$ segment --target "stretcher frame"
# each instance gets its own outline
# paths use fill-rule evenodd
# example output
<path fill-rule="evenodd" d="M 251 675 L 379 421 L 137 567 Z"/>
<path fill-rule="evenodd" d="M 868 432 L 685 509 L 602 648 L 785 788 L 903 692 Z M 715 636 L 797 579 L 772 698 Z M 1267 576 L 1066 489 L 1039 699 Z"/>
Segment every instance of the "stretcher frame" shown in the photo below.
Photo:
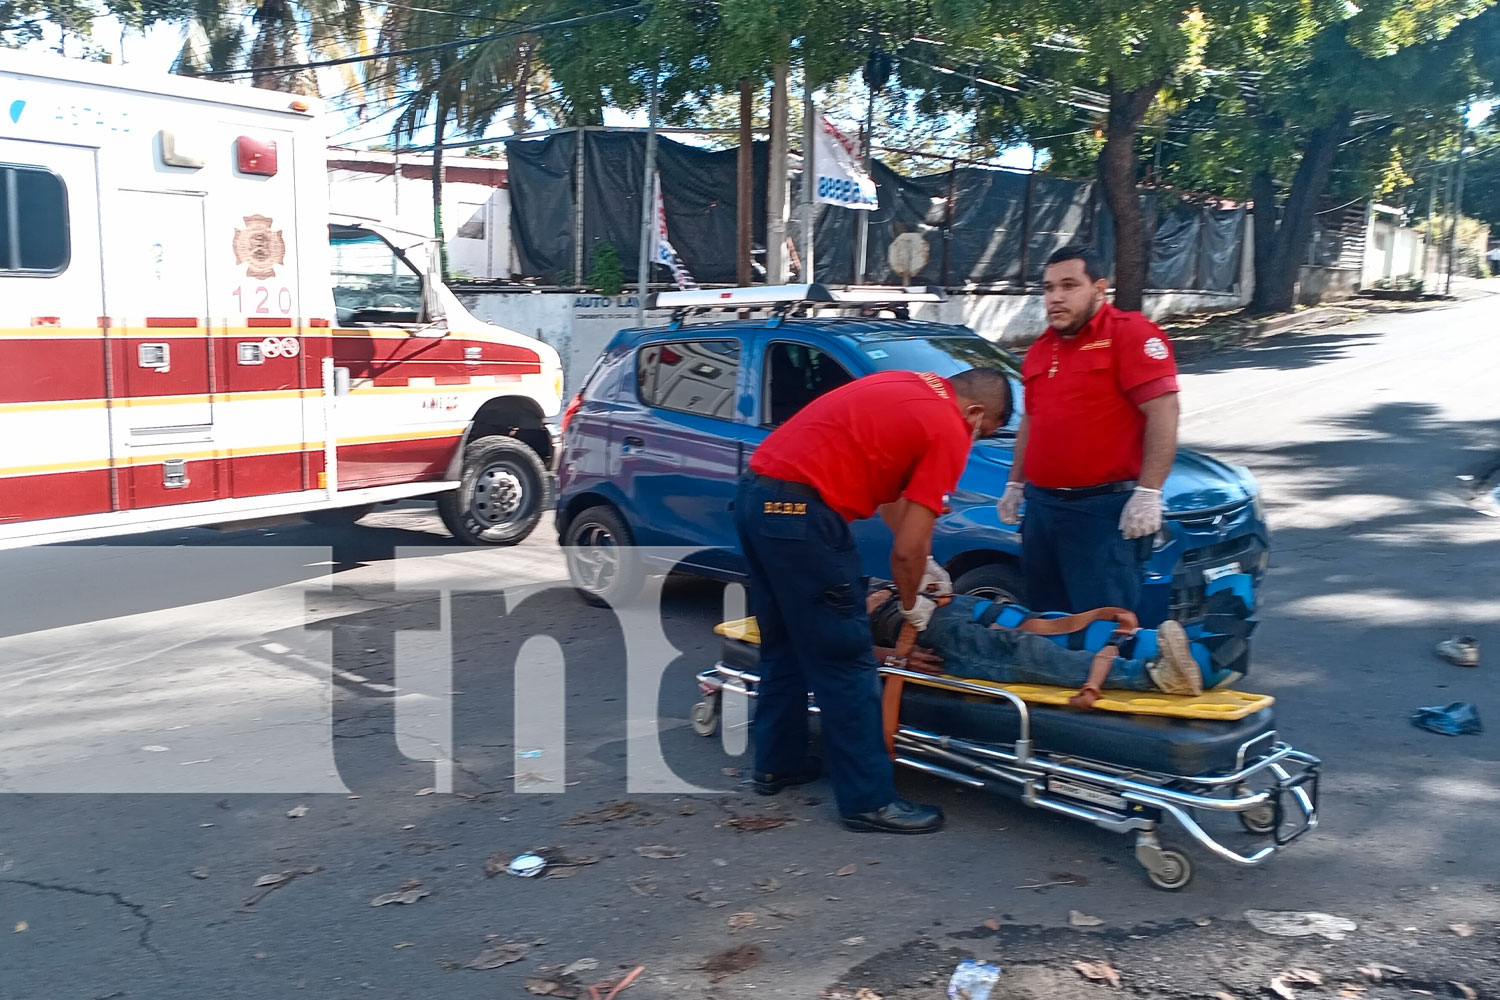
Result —
<path fill-rule="evenodd" d="M 1011 703 L 1019 715 L 1019 737 L 1012 743 L 989 743 L 959 739 L 898 724 L 893 736 L 893 760 L 897 765 L 971 788 L 1005 794 L 1029 806 L 1083 821 L 1110 832 L 1135 834 L 1134 855 L 1152 886 L 1169 891 L 1182 890 L 1192 879 L 1195 869 L 1188 853 L 1161 840 L 1161 828 L 1168 819 L 1208 854 L 1237 867 L 1254 868 L 1317 827 L 1320 760 L 1279 740 L 1277 730 L 1268 730 L 1239 746 L 1234 769 L 1228 773 L 1180 775 L 1144 771 L 1036 747 L 1031 737 L 1031 707 L 1013 692 L 943 676 L 942 688 Z M 720 661 L 696 677 L 704 699 L 693 707 L 692 722 L 695 732 L 708 737 L 717 733 L 724 695 L 754 700 L 759 676 Z M 1246 833 L 1256 836 L 1259 846 L 1247 852 L 1236 850 L 1203 825 L 1207 817 L 1233 815 Z M 879 667 L 881 677 L 931 685 L 934 677 L 899 667 Z M 809 695 L 809 712 L 819 712 Z"/>

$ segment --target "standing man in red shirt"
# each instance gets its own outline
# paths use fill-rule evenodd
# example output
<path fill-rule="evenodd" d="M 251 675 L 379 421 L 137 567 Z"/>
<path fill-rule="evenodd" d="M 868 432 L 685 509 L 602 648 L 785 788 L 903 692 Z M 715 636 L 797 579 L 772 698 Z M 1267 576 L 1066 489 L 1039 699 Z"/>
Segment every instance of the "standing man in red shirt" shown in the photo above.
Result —
<path fill-rule="evenodd" d="M 1044 273 L 1044 302 L 1050 326 L 1026 354 L 1022 369 L 1026 411 L 1019 429 L 1009 483 L 997 507 L 1002 522 L 1019 524 L 1022 498 L 1027 504 L 1021 531 L 1023 573 L 1029 606 L 1077 613 L 1106 605 L 1134 610 L 1140 598 L 1144 565 L 1162 523 L 1162 488 L 1175 460 L 1179 414 L 1177 374 L 1172 347 L 1166 333 L 1139 313 L 1118 310 L 1106 301 L 1107 274 L 1093 249 L 1071 245 L 1051 255 Z"/>
<path fill-rule="evenodd" d="M 755 712 L 755 791 L 767 795 L 817 779 L 822 764 L 808 755 L 807 693 L 815 695 L 836 801 L 844 825 L 853 830 L 916 834 L 937 831 L 943 823 L 941 810 L 898 799 L 882 730 L 877 665 L 870 648 L 865 579 L 849 522 L 880 514 L 894 535 L 890 566 L 906 621 L 923 630 L 937 606 L 925 593 L 930 583 L 951 593 L 951 580 L 930 556 L 931 535 L 947 494 L 956 487 L 974 440 L 992 434 L 1009 419 L 1009 381 L 998 370 L 972 369 L 945 379 L 930 373 L 886 372 L 857 380 L 815 399 L 769 436 L 755 452 L 735 502 L 736 527 L 750 569 L 749 602 L 760 628 L 760 673 Z"/>

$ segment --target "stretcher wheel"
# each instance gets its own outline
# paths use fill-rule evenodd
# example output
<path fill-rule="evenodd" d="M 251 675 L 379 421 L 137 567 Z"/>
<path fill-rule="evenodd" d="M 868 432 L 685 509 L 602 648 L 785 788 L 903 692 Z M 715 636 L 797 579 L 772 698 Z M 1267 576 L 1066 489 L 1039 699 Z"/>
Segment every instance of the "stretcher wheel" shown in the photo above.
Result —
<path fill-rule="evenodd" d="M 708 737 L 712 736 L 718 731 L 719 717 L 719 705 L 717 699 L 701 701 L 695 704 L 691 711 L 691 722 L 694 732 L 701 736 Z"/>
<path fill-rule="evenodd" d="M 1238 820 L 1243 829 L 1252 834 L 1262 836 L 1274 833 L 1276 828 L 1275 807 L 1273 803 L 1269 802 L 1261 806 L 1236 814 Z M 1252 790 L 1247 786 L 1241 786 L 1236 790 L 1238 795 L 1247 795 L 1252 794 Z"/>
<path fill-rule="evenodd" d="M 1147 879 L 1156 887 L 1168 891 L 1179 891 L 1191 881 L 1193 874 L 1193 866 L 1189 856 L 1180 850 L 1164 848 L 1159 851 L 1156 868 L 1146 868 Z"/>

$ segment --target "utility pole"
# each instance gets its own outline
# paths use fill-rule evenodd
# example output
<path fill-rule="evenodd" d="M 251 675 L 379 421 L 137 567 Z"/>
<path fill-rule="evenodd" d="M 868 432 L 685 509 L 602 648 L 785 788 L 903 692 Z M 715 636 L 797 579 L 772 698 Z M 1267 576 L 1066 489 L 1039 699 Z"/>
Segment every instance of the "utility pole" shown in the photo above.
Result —
<path fill-rule="evenodd" d="M 1451 159 L 1447 164 L 1442 201 L 1445 216 L 1448 220 L 1449 229 L 1448 233 L 1440 235 L 1440 241 L 1438 253 L 1439 276 L 1446 271 L 1448 266 L 1444 261 L 1445 251 L 1442 244 L 1447 244 L 1450 254 L 1453 237 L 1454 221 L 1452 214 L 1454 174 L 1455 163 Z"/>
<path fill-rule="evenodd" d="M 869 53 L 862 75 L 868 91 L 867 107 L 863 138 L 863 164 L 866 175 L 873 177 L 873 135 L 875 100 L 890 78 L 892 67 L 890 56 L 877 48 Z M 857 213 L 857 243 L 855 267 L 855 283 L 862 283 L 866 280 L 869 236 L 870 210 L 862 210 Z"/>
<path fill-rule="evenodd" d="M 1428 172 L 1429 199 L 1426 216 L 1427 222 L 1424 232 L 1423 246 L 1424 286 L 1434 269 L 1433 265 L 1432 252 L 1437 243 L 1435 229 L 1436 223 L 1436 205 L 1437 183 L 1436 162 L 1430 165 Z"/>
<path fill-rule="evenodd" d="M 770 144 L 768 179 L 766 250 L 765 264 L 767 273 L 766 282 L 771 285 L 783 285 L 787 280 L 785 245 L 787 234 L 788 208 L 788 178 L 787 174 L 788 146 L 788 85 L 789 65 L 785 61 L 774 64 L 771 101 Z"/>
<path fill-rule="evenodd" d="M 753 283 L 752 259 L 754 214 L 753 157 L 753 95 L 750 80 L 742 77 L 739 81 L 740 106 L 739 141 L 737 168 L 737 283 L 743 288 Z"/>
<path fill-rule="evenodd" d="M 816 171 L 815 160 L 817 113 L 813 98 L 813 89 L 804 64 L 803 129 L 802 217 L 803 243 L 803 274 L 801 279 L 805 284 L 816 281 L 815 262 L 815 219 Z"/>
<path fill-rule="evenodd" d="M 645 327 L 645 306 L 651 266 L 651 252 L 656 221 L 655 188 L 658 103 L 658 78 L 660 70 L 659 64 L 648 79 L 648 127 L 644 168 L 638 281 L 637 327 Z"/>

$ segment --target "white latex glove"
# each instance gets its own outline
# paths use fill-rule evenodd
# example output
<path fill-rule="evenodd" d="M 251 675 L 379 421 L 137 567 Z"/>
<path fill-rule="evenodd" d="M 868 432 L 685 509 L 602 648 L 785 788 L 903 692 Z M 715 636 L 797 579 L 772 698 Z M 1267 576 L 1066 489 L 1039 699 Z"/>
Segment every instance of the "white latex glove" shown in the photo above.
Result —
<path fill-rule="evenodd" d="M 1017 482 L 1009 482 L 1001 498 L 997 503 L 997 512 L 999 520 L 1003 523 L 1014 525 L 1020 522 L 1020 508 L 1024 495 L 1024 488 L 1022 484 Z"/>
<path fill-rule="evenodd" d="M 1137 486 L 1122 511 L 1119 526 L 1124 538 L 1132 539 L 1154 535 L 1162 528 L 1162 490 Z"/>
<path fill-rule="evenodd" d="M 951 578 L 947 571 L 929 555 L 919 589 L 920 593 L 938 596 L 951 596 L 953 592 Z"/>
<path fill-rule="evenodd" d="M 915 627 L 918 632 L 924 631 L 930 623 L 931 619 L 937 608 L 936 603 L 928 597 L 919 595 L 911 609 L 902 608 L 902 615 L 905 621 Z"/>

